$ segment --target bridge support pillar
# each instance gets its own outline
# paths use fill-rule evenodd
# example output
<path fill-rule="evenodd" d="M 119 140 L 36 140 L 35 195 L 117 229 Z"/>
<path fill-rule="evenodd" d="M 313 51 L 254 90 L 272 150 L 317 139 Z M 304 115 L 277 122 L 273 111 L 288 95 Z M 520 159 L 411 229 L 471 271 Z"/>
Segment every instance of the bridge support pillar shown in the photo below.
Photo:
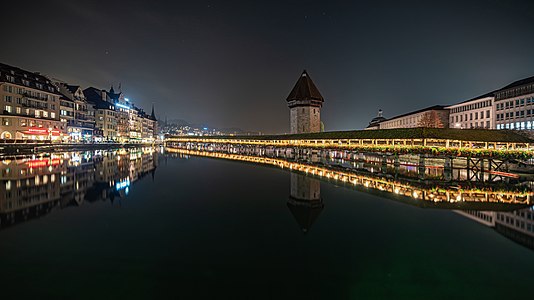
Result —
<path fill-rule="evenodd" d="M 418 171 L 420 180 L 425 178 L 425 172 L 426 168 L 425 163 L 425 157 L 424 155 L 420 155 L 419 158 Z"/>
<path fill-rule="evenodd" d="M 382 154 L 381 169 L 382 173 L 387 173 L 387 156 L 385 153 L 383 156 Z"/>
<path fill-rule="evenodd" d="M 450 157 L 446 157 L 444 163 L 444 179 L 447 181 L 451 181 L 452 179 L 452 168 L 453 170 L 452 162 L 452 158 Z"/>

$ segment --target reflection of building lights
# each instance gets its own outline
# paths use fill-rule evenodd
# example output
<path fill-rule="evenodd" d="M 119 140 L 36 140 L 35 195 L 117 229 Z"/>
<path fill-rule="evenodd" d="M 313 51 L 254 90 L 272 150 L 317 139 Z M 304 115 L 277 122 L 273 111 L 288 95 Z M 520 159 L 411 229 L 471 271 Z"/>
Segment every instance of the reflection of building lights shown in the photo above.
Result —
<path fill-rule="evenodd" d="M 116 183 L 115 186 L 117 191 L 125 188 L 129 186 L 130 185 L 130 181 L 128 177 L 127 179 L 124 180 Z"/>
<path fill-rule="evenodd" d="M 409 196 L 420 200 L 420 193 L 428 192 L 429 197 L 421 198 L 423 200 L 435 202 L 447 202 L 451 199 L 441 194 L 442 192 L 429 189 L 418 191 L 414 191 L 411 193 L 401 193 L 401 190 L 408 191 L 413 189 L 414 187 L 408 184 L 394 181 L 385 181 L 384 179 L 371 177 L 349 173 L 342 171 L 336 171 L 319 166 L 290 162 L 282 159 L 256 156 L 250 156 L 231 153 L 200 151 L 203 148 L 199 145 L 195 145 L 194 148 L 200 150 L 191 150 L 171 148 L 166 148 L 166 152 L 176 153 L 180 156 L 186 158 L 192 155 L 211 157 L 264 164 L 273 165 L 282 168 L 291 168 L 305 172 L 309 172 L 314 175 L 330 177 L 334 177 L 336 180 L 343 181 L 347 180 L 355 185 L 359 184 L 372 189 L 392 191 L 398 194 Z M 514 203 L 531 204 L 532 193 L 516 192 L 512 192 L 506 195 L 505 199 L 498 202 L 503 203 Z M 474 198 L 467 201 L 488 202 L 488 200 L 478 198 Z M 498 199 L 500 195 L 505 195 L 492 192 L 493 197 Z M 458 195 L 457 199 L 461 199 L 461 195 Z M 232 149 L 232 153 L 238 150 Z M 448 193 L 451 191 L 445 191 L 442 193 Z"/>

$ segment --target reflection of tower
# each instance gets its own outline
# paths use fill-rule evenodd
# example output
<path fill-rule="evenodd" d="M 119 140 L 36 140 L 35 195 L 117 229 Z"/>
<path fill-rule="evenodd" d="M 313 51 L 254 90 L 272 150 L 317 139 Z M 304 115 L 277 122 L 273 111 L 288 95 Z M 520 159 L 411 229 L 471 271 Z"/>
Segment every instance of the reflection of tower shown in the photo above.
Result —
<path fill-rule="evenodd" d="M 290 196 L 287 203 L 288 207 L 304 233 L 308 232 L 312 225 L 318 217 L 324 207 L 320 194 L 320 182 L 319 180 L 295 173 L 290 173 L 291 189 Z"/>

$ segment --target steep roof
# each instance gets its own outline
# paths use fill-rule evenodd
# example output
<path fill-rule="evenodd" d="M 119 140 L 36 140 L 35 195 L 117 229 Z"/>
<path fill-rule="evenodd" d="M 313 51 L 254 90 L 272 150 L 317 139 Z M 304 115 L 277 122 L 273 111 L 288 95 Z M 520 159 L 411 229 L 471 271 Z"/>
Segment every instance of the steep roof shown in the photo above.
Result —
<path fill-rule="evenodd" d="M 429 107 L 418 110 L 400 115 L 399 115 L 386 120 L 388 121 L 403 117 L 410 115 L 419 113 L 427 111 L 436 110 L 445 110 L 446 108 L 446 106 L 440 105 L 436 105 Z"/>
<path fill-rule="evenodd" d="M 316 100 L 324 102 L 324 99 L 310 77 L 306 70 L 304 70 L 294 87 L 288 96 L 286 100 L 288 101 L 297 100 Z"/>
<path fill-rule="evenodd" d="M 155 114 L 154 105 L 152 105 L 152 109 L 151 113 L 150 118 L 155 121 L 157 120 Z"/>
<path fill-rule="evenodd" d="M 43 75 L 37 72 L 32 72 L 16 67 L 1 63 L 0 64 L 0 82 L 8 82 L 23 86 L 27 86 L 31 88 L 40 90 L 49 93 L 60 95 L 58 88 L 52 83 L 50 79 Z M 13 80 L 9 80 L 8 76 L 13 77 Z"/>
<path fill-rule="evenodd" d="M 66 89 L 73 94 L 77 92 L 76 91 L 81 87 L 77 85 L 73 85 L 65 84 Z"/>
<path fill-rule="evenodd" d="M 113 86 L 111 86 L 111 88 L 109 92 L 106 91 L 107 96 L 111 99 L 115 101 L 118 101 L 120 97 L 121 93 L 122 94 L 121 92 L 115 93 Z"/>
<path fill-rule="evenodd" d="M 534 83 L 534 76 L 532 76 L 527 78 L 519 80 L 518 80 L 500 89 L 499 91 L 524 85 Z"/>
<path fill-rule="evenodd" d="M 106 101 L 102 100 L 102 90 L 93 87 L 89 87 L 82 91 L 87 101 L 88 102 L 92 104 L 95 108 L 99 109 L 103 109 L 114 110 L 114 104 L 111 103 Z"/>

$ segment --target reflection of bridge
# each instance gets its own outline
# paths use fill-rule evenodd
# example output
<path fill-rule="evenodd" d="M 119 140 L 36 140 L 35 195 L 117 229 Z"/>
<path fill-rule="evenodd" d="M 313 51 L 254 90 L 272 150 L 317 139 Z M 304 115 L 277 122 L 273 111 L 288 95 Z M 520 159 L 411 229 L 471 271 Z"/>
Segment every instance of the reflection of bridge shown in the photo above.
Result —
<path fill-rule="evenodd" d="M 491 181 L 507 178 L 514 178 L 518 175 L 509 174 L 509 161 L 517 159 L 523 160 L 533 157 L 534 153 L 530 148 L 531 144 L 524 142 L 492 142 L 466 141 L 450 139 L 422 138 L 401 139 L 389 138 L 374 139 L 366 138 L 340 139 L 333 138 L 323 139 L 312 139 L 306 138 L 292 139 L 285 136 L 275 136 L 262 139 L 256 138 L 178 137 L 170 137 L 166 139 L 166 146 L 172 148 L 244 154 L 244 155 L 278 157 L 293 160 L 303 156 L 313 156 L 335 158 L 352 161 L 360 159 L 362 155 L 371 154 L 381 157 L 383 168 L 390 164 L 397 168 L 401 165 L 401 160 L 407 156 L 417 156 L 417 161 L 413 163 L 420 171 L 423 177 L 429 161 L 440 159 L 440 165 L 433 167 L 441 167 L 444 171 L 444 179 L 449 180 L 453 177 L 451 173 L 458 163 L 466 167 L 468 180 Z"/>
<path fill-rule="evenodd" d="M 167 151 L 184 154 L 226 159 L 276 166 L 309 175 L 364 189 L 369 192 L 377 192 L 389 195 L 393 195 L 404 202 L 416 205 L 430 207 L 439 207 L 453 209 L 464 209 L 493 210 L 512 209 L 532 204 L 533 193 L 528 189 L 524 189 L 507 186 L 477 185 L 466 184 L 466 186 L 456 186 L 439 183 L 432 184 L 428 181 L 421 183 L 370 174 L 360 174 L 340 169 L 334 169 L 323 166 L 303 163 L 274 158 L 215 152 L 168 148 Z"/>

